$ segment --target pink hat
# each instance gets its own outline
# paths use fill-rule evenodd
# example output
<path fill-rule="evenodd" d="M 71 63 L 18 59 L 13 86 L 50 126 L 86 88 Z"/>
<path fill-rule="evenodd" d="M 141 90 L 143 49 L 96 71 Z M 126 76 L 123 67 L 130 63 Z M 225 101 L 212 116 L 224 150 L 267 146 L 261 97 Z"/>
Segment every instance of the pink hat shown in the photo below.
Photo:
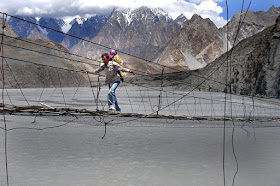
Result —
<path fill-rule="evenodd" d="M 117 51 L 113 50 L 111 50 L 109 54 L 109 58 L 113 58 L 116 54 L 117 56 Z"/>

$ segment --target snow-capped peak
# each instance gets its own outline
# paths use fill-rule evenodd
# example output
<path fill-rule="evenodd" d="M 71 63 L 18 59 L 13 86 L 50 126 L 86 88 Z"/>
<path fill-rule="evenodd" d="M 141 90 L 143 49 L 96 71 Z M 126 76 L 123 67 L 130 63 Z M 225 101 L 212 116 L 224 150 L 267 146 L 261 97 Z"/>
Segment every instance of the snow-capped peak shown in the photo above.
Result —
<path fill-rule="evenodd" d="M 71 25 L 77 22 L 77 23 L 81 25 L 82 24 L 87 20 L 87 18 L 83 18 L 79 16 L 75 16 L 74 18 L 70 23 Z"/>
<path fill-rule="evenodd" d="M 164 16 L 171 17 L 167 14 L 169 13 L 164 12 L 164 10 L 160 8 L 151 8 L 152 11 L 155 15 L 160 16 Z"/>
<path fill-rule="evenodd" d="M 120 11 L 122 15 L 125 19 L 128 25 L 137 17 L 137 14 L 139 17 L 139 13 L 136 12 L 140 10 L 141 10 L 142 18 L 146 18 L 151 17 L 147 14 L 146 13 L 148 12 L 143 13 L 143 10 L 150 10 L 152 14 L 160 19 L 165 19 L 168 23 L 171 20 L 173 20 L 171 16 L 162 9 L 160 8 L 156 8 L 140 7 L 141 8 L 131 9 L 133 8 L 128 9 L 124 9 L 120 10 Z"/>

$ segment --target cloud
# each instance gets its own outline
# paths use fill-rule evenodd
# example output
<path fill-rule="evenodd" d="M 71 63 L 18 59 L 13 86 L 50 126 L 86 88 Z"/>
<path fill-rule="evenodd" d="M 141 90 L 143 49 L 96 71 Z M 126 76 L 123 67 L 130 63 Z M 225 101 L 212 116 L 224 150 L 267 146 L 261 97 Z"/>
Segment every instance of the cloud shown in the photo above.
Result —
<path fill-rule="evenodd" d="M 209 18 L 218 26 L 223 26 L 226 22 L 220 15 L 223 9 L 215 3 L 223 0 L 191 0 L 188 2 L 184 0 L 114 0 L 116 1 L 108 0 L 41 0 L 27 0 L 23 1 L 19 0 L 0 1 L 0 8 L 3 12 L 14 15 L 24 15 L 36 17 L 55 17 L 60 18 L 68 16 L 73 17 L 78 15 L 85 18 L 86 15 L 101 14 L 109 14 L 113 9 L 117 7 L 124 8 L 130 8 L 134 9 L 142 6 L 155 7 L 159 7 L 168 13 L 174 18 L 178 17 L 182 12 L 189 20 L 194 13 L 201 15 L 204 18 Z"/>
<path fill-rule="evenodd" d="M 215 2 L 218 2 L 222 0 L 192 0 L 193 2 L 178 1 L 174 3 L 171 5 L 163 6 L 162 8 L 166 11 L 174 18 L 178 16 L 182 13 L 189 19 L 194 15 L 192 14 L 197 14 L 203 17 L 204 18 L 208 18 L 213 21 L 216 25 L 217 27 L 221 27 L 225 25 L 227 21 L 221 16 L 220 15 L 223 11 L 222 7 L 218 6 L 219 5 Z"/>
<path fill-rule="evenodd" d="M 196 13 L 200 15 L 204 18 L 208 18 L 213 21 L 216 25 L 217 27 L 221 27 L 225 25 L 227 21 L 222 17 L 221 18 L 220 14 L 223 13 L 223 9 L 215 2 L 211 0 L 204 0 L 198 5 L 197 6 L 197 11 Z"/>
<path fill-rule="evenodd" d="M 189 2 L 198 4 L 204 1 L 205 0 L 189 0 Z M 223 0 L 211 0 L 214 2 L 221 2 L 225 0 Z"/>

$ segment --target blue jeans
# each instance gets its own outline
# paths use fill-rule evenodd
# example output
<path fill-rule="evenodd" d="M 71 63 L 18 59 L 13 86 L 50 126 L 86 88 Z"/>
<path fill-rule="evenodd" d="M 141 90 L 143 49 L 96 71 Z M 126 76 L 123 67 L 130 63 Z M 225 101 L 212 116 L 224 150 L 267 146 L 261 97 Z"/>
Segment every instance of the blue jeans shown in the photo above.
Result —
<path fill-rule="evenodd" d="M 118 81 L 114 82 L 111 86 L 110 82 L 108 85 L 109 87 L 108 99 L 108 103 L 109 107 L 112 106 L 116 105 L 115 106 L 116 110 L 119 111 L 121 110 L 118 105 L 117 99 L 115 93 L 116 90 L 120 83 L 120 81 Z"/>

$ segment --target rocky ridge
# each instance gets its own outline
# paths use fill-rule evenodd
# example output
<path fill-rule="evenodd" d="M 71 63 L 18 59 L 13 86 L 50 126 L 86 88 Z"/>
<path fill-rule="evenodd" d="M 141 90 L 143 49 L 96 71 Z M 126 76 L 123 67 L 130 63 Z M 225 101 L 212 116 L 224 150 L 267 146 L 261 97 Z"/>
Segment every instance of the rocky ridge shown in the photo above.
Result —
<path fill-rule="evenodd" d="M 172 86 L 176 85 L 182 89 L 229 92 L 236 94 L 256 96 L 254 95 L 278 98 L 280 98 L 280 15 L 276 20 L 275 24 L 265 29 L 261 32 L 255 35 L 241 41 L 232 49 L 205 67 L 194 71 L 170 73 L 164 75 L 164 86 Z M 162 81 L 157 81 L 156 77 L 152 78 L 144 80 L 151 82 L 152 86 L 160 86 Z"/>
<path fill-rule="evenodd" d="M 9 26 L 6 22 L 6 29 L 0 34 L 4 33 L 3 42 L 3 50 L 4 58 L 5 84 L 5 88 L 18 88 L 59 87 L 88 86 L 88 78 L 81 73 L 74 72 L 85 67 L 82 63 L 77 63 L 78 58 L 75 58 L 70 55 L 68 50 L 63 47 L 63 46 L 52 41 L 39 39 L 31 39 L 18 37 Z M 0 83 L 2 87 L 2 78 Z M 0 20 L 1 25 L 4 23 Z M 1 71 L 2 73 L 2 66 Z"/>
<path fill-rule="evenodd" d="M 98 34 L 91 41 L 98 44 L 111 48 L 148 60 L 154 60 L 158 54 L 166 45 L 176 32 L 180 29 L 180 25 L 176 22 L 172 20 L 172 18 L 161 9 L 151 9 L 146 7 L 142 7 L 132 11 L 127 10 L 119 11 L 114 11 L 111 16 L 106 23 L 102 28 Z M 90 44 L 84 42 L 80 42 L 75 46 L 70 51 L 76 54 L 88 56 L 93 56 L 97 53 L 100 54 L 99 50 L 103 50 L 98 46 L 94 46 Z"/>
<path fill-rule="evenodd" d="M 181 66 L 182 69 L 185 65 L 190 70 L 192 70 L 204 67 L 206 64 L 212 61 L 225 51 L 225 46 L 223 42 L 222 36 L 219 31 L 217 27 L 208 19 L 202 19 L 199 15 L 195 15 L 189 20 L 185 21 L 183 26 L 179 33 L 174 36 L 167 46 L 163 51 L 156 61 L 161 64 L 168 66 Z"/>
<path fill-rule="evenodd" d="M 207 64 L 210 63 L 227 51 L 227 41 L 229 45 L 229 50 L 234 45 L 246 38 L 247 38 L 261 31 L 267 27 L 274 24 L 275 20 L 280 13 L 280 7 L 277 8 L 273 6 L 266 12 L 263 11 L 255 12 L 245 10 L 241 13 L 236 13 L 230 21 L 223 27 L 218 29 L 209 19 L 203 19 L 199 16 L 195 15 L 189 20 L 185 21 L 182 29 L 176 34 L 155 61 L 166 66 L 177 66 L 177 70 L 182 70 L 184 65 L 191 70 L 202 68 Z M 238 29 L 238 34 L 236 37 L 237 31 Z M 226 32 L 228 28 L 229 32 Z M 239 24 L 241 19 L 241 24 Z"/>
<path fill-rule="evenodd" d="M 275 23 L 275 19 L 280 15 L 280 7 L 276 7 L 272 6 L 267 12 L 261 11 L 254 12 L 249 10 L 244 10 L 244 11 L 240 13 L 240 12 L 236 13 L 228 23 L 228 24 L 221 28 L 220 29 L 220 30 L 223 35 L 225 39 L 227 34 L 227 29 L 229 30 L 228 34 L 229 48 L 246 38 L 247 38 L 263 30 L 269 26 L 273 25 Z M 237 32 L 239 25 L 240 27 L 237 37 L 236 36 Z M 241 19 L 241 25 L 238 24 Z"/>

